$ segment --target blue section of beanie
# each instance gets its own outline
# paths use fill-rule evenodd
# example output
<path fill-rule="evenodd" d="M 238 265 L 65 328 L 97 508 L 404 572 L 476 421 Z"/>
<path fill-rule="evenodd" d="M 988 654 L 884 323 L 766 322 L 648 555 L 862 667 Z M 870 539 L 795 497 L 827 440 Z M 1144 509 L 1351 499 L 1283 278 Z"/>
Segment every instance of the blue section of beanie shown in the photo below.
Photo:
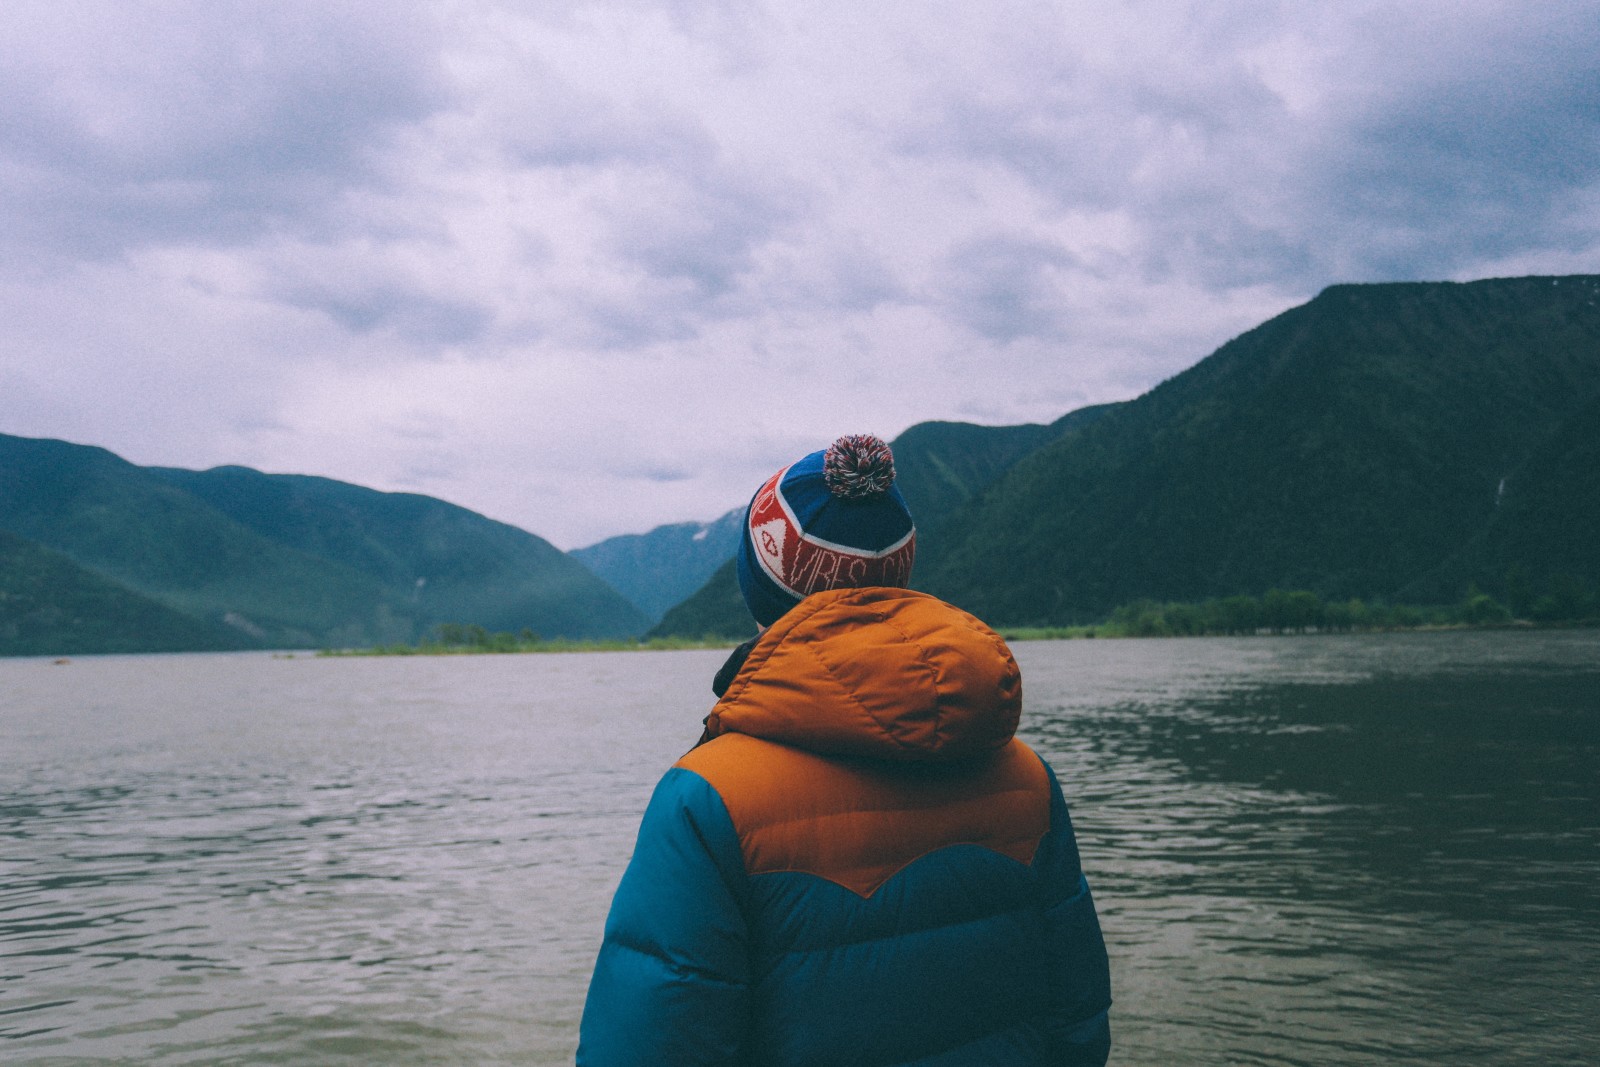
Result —
<path fill-rule="evenodd" d="M 849 500 L 833 495 L 824 478 L 825 449 L 808 455 L 791 466 L 780 485 L 780 491 L 802 529 L 812 537 L 867 552 L 880 552 L 904 538 L 914 528 L 909 510 L 897 486 L 892 485 L 886 493 L 866 500 Z"/>

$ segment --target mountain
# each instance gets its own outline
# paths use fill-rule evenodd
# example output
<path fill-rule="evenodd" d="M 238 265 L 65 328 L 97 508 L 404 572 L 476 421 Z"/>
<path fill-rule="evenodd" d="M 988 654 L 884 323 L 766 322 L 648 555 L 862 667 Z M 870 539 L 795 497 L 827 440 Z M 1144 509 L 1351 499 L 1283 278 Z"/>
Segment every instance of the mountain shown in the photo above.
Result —
<path fill-rule="evenodd" d="M 1194 367 L 1019 462 L 942 526 L 939 552 L 918 575 L 919 586 L 1004 625 L 1093 621 L 1133 599 L 1189 600 L 1278 589 L 1308 589 L 1327 597 L 1460 596 L 1464 581 L 1520 569 L 1529 582 L 1556 580 L 1555 565 L 1594 571 L 1594 541 L 1572 537 L 1574 515 L 1593 516 L 1597 489 L 1593 406 L 1600 392 L 1600 277 L 1580 277 L 1336 286 L 1231 341 Z"/>
<path fill-rule="evenodd" d="M 236 649 L 250 645 L 247 637 L 225 626 L 194 619 L 77 565 L 67 557 L 5 531 L 0 531 L 0 655 L 44 655 Z"/>
<path fill-rule="evenodd" d="M 620 535 L 567 553 L 621 594 L 647 616 L 653 625 L 667 610 L 694 592 L 736 551 L 743 508 L 737 508 L 708 523 L 687 522 L 659 526 L 643 534 Z"/>
<path fill-rule="evenodd" d="M 756 633 L 755 623 L 744 603 L 737 579 L 735 559 L 730 558 L 719 567 L 701 588 L 666 613 L 660 622 L 647 633 L 646 637 L 726 638 L 742 640 Z"/>
<path fill-rule="evenodd" d="M 1093 423 L 1115 409 L 1118 405 L 1098 405 L 1077 410 L 1048 425 L 1032 424 L 992 427 L 957 422 L 933 421 L 913 425 L 892 441 L 897 483 L 916 522 L 918 531 L 918 568 L 924 565 L 930 544 L 937 545 L 937 531 L 946 517 L 974 498 L 1009 467 L 1044 444 Z M 716 570 L 701 588 L 668 612 L 650 633 L 654 636 L 702 636 L 743 637 L 755 631 L 739 591 L 732 559 Z M 742 508 L 732 513 L 735 551 Z"/>
<path fill-rule="evenodd" d="M 321 477 L 269 474 L 236 465 L 203 471 L 151 468 L 153 474 L 273 543 L 334 564 L 379 583 L 421 630 L 440 622 L 476 623 L 492 631 L 530 629 L 543 636 L 618 637 L 639 634 L 649 622 L 614 590 L 542 538 L 435 498 L 410 493 L 386 493 Z"/>
<path fill-rule="evenodd" d="M 347 638 L 394 639 L 411 629 L 397 598 L 376 581 L 327 561 L 283 547 L 226 518 L 201 500 L 105 450 L 59 441 L 0 436 L 0 527 L 63 554 L 78 564 L 191 617 L 213 620 L 227 618 L 237 629 L 267 644 L 300 647 Z"/>
<path fill-rule="evenodd" d="M 619 596 L 542 539 L 428 497 L 381 493 L 327 480 L 263 474 L 240 467 L 194 472 L 138 467 L 103 449 L 61 442 L 0 435 L 0 528 L 65 556 L 75 565 L 205 625 L 224 622 L 259 647 L 354 645 L 413 639 L 437 621 L 476 623 L 490 629 L 532 628 L 548 636 L 605 636 L 640 632 L 647 622 Z"/>
<path fill-rule="evenodd" d="M 1097 405 L 1076 410 L 1048 425 L 1032 424 L 993 427 L 966 423 L 933 421 L 915 424 L 892 441 L 897 484 L 917 524 L 920 539 L 924 539 L 947 516 L 972 499 L 1015 462 L 1068 431 L 1092 423 L 1117 405 Z"/>

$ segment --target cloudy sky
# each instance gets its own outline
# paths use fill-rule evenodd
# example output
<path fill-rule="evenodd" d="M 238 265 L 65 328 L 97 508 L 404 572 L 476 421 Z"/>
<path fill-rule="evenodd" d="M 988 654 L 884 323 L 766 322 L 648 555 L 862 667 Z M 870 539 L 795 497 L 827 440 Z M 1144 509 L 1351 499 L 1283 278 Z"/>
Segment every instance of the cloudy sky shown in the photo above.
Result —
<path fill-rule="evenodd" d="M 919 420 L 1047 421 L 1083 404 L 1131 397 L 1331 283 L 1600 271 L 1600 2 L 1461 0 L 937 3 L 812 0 L 441 1 L 8 0 L 0 9 L 0 432 L 102 445 L 136 462 L 201 468 L 230 462 L 436 495 L 531 530 L 565 548 L 741 505 L 764 475 L 844 431 L 891 436 Z"/>

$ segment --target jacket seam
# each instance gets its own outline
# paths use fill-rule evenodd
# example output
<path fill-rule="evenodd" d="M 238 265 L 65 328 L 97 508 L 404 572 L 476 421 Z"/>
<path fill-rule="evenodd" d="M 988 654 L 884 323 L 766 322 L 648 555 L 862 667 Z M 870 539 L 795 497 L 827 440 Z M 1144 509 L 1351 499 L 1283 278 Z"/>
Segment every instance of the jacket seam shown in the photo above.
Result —
<path fill-rule="evenodd" d="M 865 894 L 835 878 L 815 870 L 799 867 L 789 867 L 751 871 L 746 869 L 747 878 L 752 880 L 769 875 L 789 874 L 810 876 L 837 886 L 864 900 L 871 900 L 879 890 L 915 863 L 947 848 L 958 846 L 971 846 L 987 851 L 1026 870 L 1035 868 L 1031 858 L 1027 861 L 1020 860 L 991 845 L 979 842 L 962 840 L 944 843 L 917 855 L 901 864 L 878 881 Z M 1058 902 L 1045 906 L 1051 908 L 1059 906 Z M 1019 842 L 1027 839 L 1018 837 Z"/>
<path fill-rule="evenodd" d="M 1042 915 L 1042 910 L 1031 904 L 982 914 L 959 920 L 909 928 L 902 928 L 869 937 L 858 938 L 805 948 L 786 948 L 775 952 L 776 956 L 807 955 L 872 944 L 881 941 L 890 941 L 934 931 L 954 929 L 986 922 L 1001 917 L 1020 914 L 1037 913 Z"/>

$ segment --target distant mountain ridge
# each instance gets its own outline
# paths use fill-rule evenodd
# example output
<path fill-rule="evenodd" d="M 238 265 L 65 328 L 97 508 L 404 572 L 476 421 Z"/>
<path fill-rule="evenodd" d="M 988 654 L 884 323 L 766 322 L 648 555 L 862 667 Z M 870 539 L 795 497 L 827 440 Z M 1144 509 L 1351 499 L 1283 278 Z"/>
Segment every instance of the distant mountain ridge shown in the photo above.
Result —
<path fill-rule="evenodd" d="M 736 508 L 709 522 L 690 522 L 661 525 L 643 534 L 629 534 L 612 537 L 586 547 L 570 550 L 571 555 L 631 602 L 654 624 L 665 612 L 697 590 L 736 550 L 743 508 Z"/>
<path fill-rule="evenodd" d="M 90 574 L 199 623 L 207 634 L 224 624 L 239 644 L 279 647 L 370 644 L 414 639 L 438 622 L 476 623 L 490 629 L 531 629 L 545 636 L 603 637 L 637 634 L 648 622 L 618 594 L 543 539 L 449 504 L 414 494 L 386 494 L 321 478 L 267 474 L 235 466 L 201 472 L 138 467 L 103 449 L 58 441 L 0 435 L 0 530 L 61 556 Z M 0 654 L 27 643 L 21 635 L 0 643 Z M 93 640 L 61 651 L 102 651 Z M 124 645 L 100 635 L 106 650 Z"/>

